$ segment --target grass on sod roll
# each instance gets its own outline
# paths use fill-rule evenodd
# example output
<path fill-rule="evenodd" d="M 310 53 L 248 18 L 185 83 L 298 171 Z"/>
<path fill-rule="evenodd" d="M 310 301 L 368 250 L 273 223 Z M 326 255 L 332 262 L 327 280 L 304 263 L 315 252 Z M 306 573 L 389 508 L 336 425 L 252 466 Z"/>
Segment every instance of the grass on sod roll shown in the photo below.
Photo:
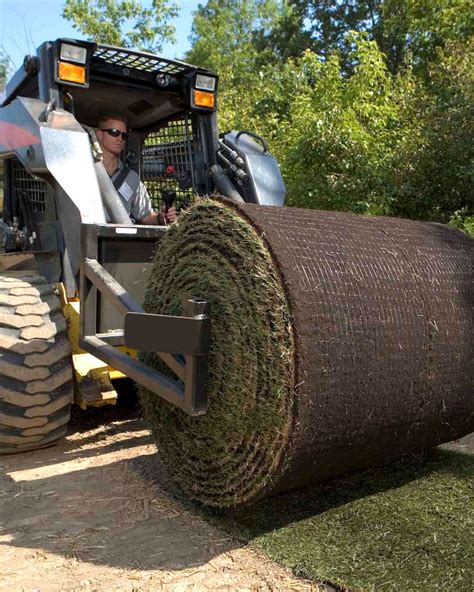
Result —
<path fill-rule="evenodd" d="M 247 541 L 273 559 L 293 569 L 295 573 L 317 582 L 327 582 L 341 590 L 359 591 L 428 592 L 436 591 L 471 592 L 474 588 L 474 536 L 473 527 L 474 493 L 474 457 L 450 451 L 435 450 L 428 458 L 415 457 L 384 468 L 370 471 L 262 501 L 255 506 L 232 511 L 218 518 L 219 523 L 238 537 Z"/>
<path fill-rule="evenodd" d="M 210 200 L 205 200 L 181 215 L 178 223 L 172 226 L 157 250 L 144 301 L 145 311 L 158 314 L 182 314 L 181 298 L 185 295 L 202 297 L 210 302 L 212 320 L 208 391 L 209 412 L 201 417 L 190 417 L 144 389 L 140 389 L 144 414 L 158 443 L 160 453 L 172 478 L 190 498 L 216 507 L 232 507 L 254 498 L 271 484 L 271 480 L 284 463 L 284 454 L 293 422 L 293 349 L 290 315 L 281 283 L 264 243 L 252 227 L 230 208 Z M 151 366 L 166 372 L 158 356 L 151 353 L 142 354 L 141 359 Z"/>

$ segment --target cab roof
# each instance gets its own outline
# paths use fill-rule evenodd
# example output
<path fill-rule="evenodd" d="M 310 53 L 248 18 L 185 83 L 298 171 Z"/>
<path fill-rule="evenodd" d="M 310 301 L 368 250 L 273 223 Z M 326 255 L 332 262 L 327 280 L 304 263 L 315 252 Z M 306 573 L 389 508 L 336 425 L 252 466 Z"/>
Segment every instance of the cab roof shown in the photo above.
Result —
<path fill-rule="evenodd" d="M 184 95 L 186 82 L 198 73 L 207 74 L 217 77 L 214 73 L 206 69 L 180 61 L 141 51 L 69 38 L 59 38 L 54 41 L 45 42 L 37 49 L 37 57 L 26 56 L 24 64 L 10 80 L 6 86 L 3 106 L 18 96 L 33 97 L 38 90 L 37 75 L 40 68 L 40 60 L 49 55 L 49 61 L 53 61 L 53 56 L 57 58 L 57 53 L 43 51 L 45 47 L 59 48 L 61 43 L 75 44 L 87 48 L 89 53 L 89 70 L 91 82 L 95 84 L 95 91 L 87 89 L 70 89 L 73 95 L 79 96 L 87 93 L 91 99 L 87 110 L 78 108 L 86 123 L 92 124 L 105 103 L 112 97 L 117 108 L 129 110 L 128 117 L 135 121 L 135 125 L 142 126 L 150 122 L 150 116 L 145 117 L 144 112 L 149 104 L 153 105 L 156 116 L 158 98 L 152 99 L 152 95 L 158 91 L 162 93 L 162 101 L 168 95 L 170 107 L 169 114 L 180 110 L 179 95 Z M 111 93 L 111 83 L 121 88 L 121 92 Z M 165 79 L 167 84 L 158 84 Z M 130 105 L 132 109 L 126 109 Z"/>

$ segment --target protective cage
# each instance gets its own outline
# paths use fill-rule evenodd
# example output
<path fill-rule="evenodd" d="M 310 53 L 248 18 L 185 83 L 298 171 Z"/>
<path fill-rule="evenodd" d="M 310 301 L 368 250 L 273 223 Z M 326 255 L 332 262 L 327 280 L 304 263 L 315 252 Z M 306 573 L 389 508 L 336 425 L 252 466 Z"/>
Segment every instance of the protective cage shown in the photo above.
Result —
<path fill-rule="evenodd" d="M 9 190 L 10 199 L 10 203 L 18 203 L 18 196 L 22 193 L 27 196 L 33 212 L 40 215 L 46 213 L 48 186 L 45 181 L 30 174 L 18 158 L 14 157 L 6 160 L 5 183 Z M 14 211 L 11 214 L 16 215 Z"/>
<path fill-rule="evenodd" d="M 117 66 L 123 68 L 137 70 L 155 75 L 161 73 L 175 75 L 188 71 L 192 67 L 175 60 L 170 60 L 150 54 L 106 45 L 97 45 L 93 53 L 92 62 L 95 68 L 102 66 Z"/>
<path fill-rule="evenodd" d="M 148 190 L 154 209 L 160 210 L 164 193 L 173 193 L 177 204 L 182 207 L 189 205 L 197 187 L 197 182 L 195 170 L 195 160 L 194 141 L 191 116 L 186 114 L 180 118 L 169 122 L 164 126 L 148 134 L 144 141 L 142 149 L 142 178 Z M 8 189 L 9 203 L 18 204 L 18 197 L 23 194 L 31 205 L 32 212 L 41 219 L 47 208 L 48 184 L 44 180 L 34 176 L 27 170 L 18 158 L 14 157 L 5 161 L 5 184 Z M 12 216 L 16 216 L 18 212 L 12 211 Z"/>
<path fill-rule="evenodd" d="M 178 119 L 169 121 L 162 127 L 149 133 L 144 141 L 142 149 L 142 178 L 148 190 L 154 209 L 159 210 L 165 194 L 173 194 L 177 204 L 181 206 L 188 206 L 197 187 L 193 128 L 190 114 L 185 114 Z"/>

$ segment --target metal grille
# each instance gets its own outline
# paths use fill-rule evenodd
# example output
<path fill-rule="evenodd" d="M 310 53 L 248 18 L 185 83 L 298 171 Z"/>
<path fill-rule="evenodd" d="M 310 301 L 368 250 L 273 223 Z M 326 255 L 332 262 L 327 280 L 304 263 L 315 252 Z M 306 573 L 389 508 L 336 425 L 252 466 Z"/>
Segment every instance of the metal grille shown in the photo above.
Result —
<path fill-rule="evenodd" d="M 193 141 L 191 120 L 188 115 L 181 119 L 168 122 L 165 126 L 156 131 L 151 132 L 146 138 L 142 151 L 142 178 L 146 186 L 155 209 L 159 209 L 165 192 L 176 193 L 176 202 L 180 207 L 189 203 L 195 187 L 195 161 L 193 149 Z"/>
<path fill-rule="evenodd" d="M 23 191 L 26 194 L 32 206 L 33 211 L 39 213 L 44 213 L 46 209 L 47 185 L 45 181 L 34 177 L 30 174 L 18 159 L 14 158 L 11 166 L 13 191 L 15 195 Z"/>
<path fill-rule="evenodd" d="M 105 46 L 98 46 L 93 55 L 106 63 L 110 64 L 152 73 L 156 73 L 179 74 L 191 70 L 192 66 L 175 61 L 155 56 L 149 54 Z"/>

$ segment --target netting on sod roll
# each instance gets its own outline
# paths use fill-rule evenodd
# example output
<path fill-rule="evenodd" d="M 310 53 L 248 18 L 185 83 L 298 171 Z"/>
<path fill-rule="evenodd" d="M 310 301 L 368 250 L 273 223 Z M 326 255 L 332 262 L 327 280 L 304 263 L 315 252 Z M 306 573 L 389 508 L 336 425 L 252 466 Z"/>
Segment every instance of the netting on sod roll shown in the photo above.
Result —
<path fill-rule="evenodd" d="M 170 230 L 158 250 L 143 306 L 147 312 L 181 314 L 181 296 L 186 295 L 204 297 L 211 303 L 212 325 L 212 345 L 210 361 L 209 401 L 210 409 L 206 416 L 191 418 L 149 393 L 142 393 L 142 404 L 170 474 L 190 496 L 207 504 L 226 507 L 243 503 L 257 496 L 269 485 L 282 460 L 292 426 L 293 388 L 293 349 L 289 311 L 281 284 L 267 249 L 252 227 L 231 209 L 211 201 L 205 201 L 182 216 L 181 221 Z M 143 359 L 155 367 L 161 367 L 154 355 L 143 355 Z"/>
<path fill-rule="evenodd" d="M 202 297 L 210 301 L 212 318 L 209 399 L 209 412 L 204 416 L 192 419 L 148 392 L 141 393 L 145 414 L 157 440 L 160 452 L 173 478 L 190 497 L 216 507 L 238 506 L 267 494 L 282 491 L 383 462 L 407 452 L 418 451 L 461 436 L 473 430 L 474 240 L 440 225 L 385 218 L 370 218 L 341 213 L 254 206 L 230 207 L 218 202 L 204 201 L 192 207 L 169 232 L 158 248 L 144 303 L 147 312 L 180 314 L 182 295 Z M 154 355 L 143 356 L 148 363 L 161 368 Z"/>

